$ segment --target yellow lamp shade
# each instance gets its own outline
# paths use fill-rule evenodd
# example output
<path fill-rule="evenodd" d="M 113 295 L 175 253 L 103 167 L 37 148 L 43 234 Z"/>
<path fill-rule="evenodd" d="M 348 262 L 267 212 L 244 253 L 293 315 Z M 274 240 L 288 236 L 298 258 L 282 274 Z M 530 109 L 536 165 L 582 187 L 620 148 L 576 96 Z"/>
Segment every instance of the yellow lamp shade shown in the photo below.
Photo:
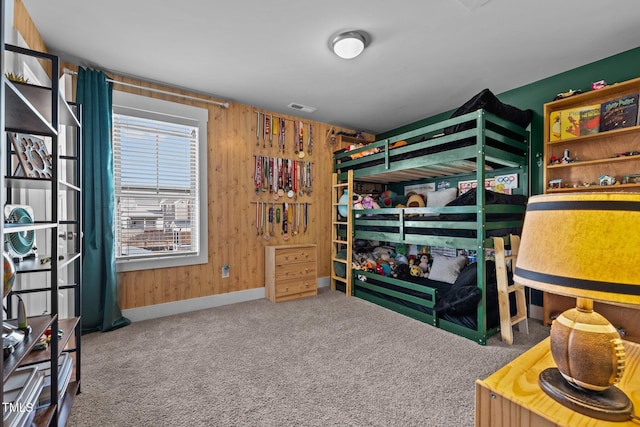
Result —
<path fill-rule="evenodd" d="M 532 288 L 576 298 L 576 307 L 563 312 L 553 321 L 550 333 L 550 349 L 557 366 L 543 371 L 539 378 L 540 387 L 556 401 L 574 410 L 595 418 L 611 421 L 626 421 L 631 419 L 633 404 L 623 391 L 614 386 L 623 375 L 626 364 L 624 345 L 615 327 L 593 310 L 593 300 L 629 305 L 640 303 L 640 194 L 628 193 L 569 193 L 534 196 L 529 199 L 514 274 L 514 281 Z"/>
<path fill-rule="evenodd" d="M 551 194 L 534 196 L 529 199 L 514 276 L 514 281 L 539 290 L 563 295 L 624 304 L 640 304 L 640 194 L 628 193 L 575 193 L 571 194 Z"/>

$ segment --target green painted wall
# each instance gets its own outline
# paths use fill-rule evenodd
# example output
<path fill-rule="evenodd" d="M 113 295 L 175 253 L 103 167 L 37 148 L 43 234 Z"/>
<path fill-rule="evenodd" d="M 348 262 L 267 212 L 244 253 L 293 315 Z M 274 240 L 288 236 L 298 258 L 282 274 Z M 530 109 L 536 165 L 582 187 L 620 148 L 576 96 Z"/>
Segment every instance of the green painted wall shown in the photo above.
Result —
<path fill-rule="evenodd" d="M 531 194 L 540 194 L 543 190 L 542 176 L 543 128 L 543 104 L 553 100 L 556 94 L 571 89 L 589 91 L 593 81 L 604 80 L 609 84 L 626 81 L 640 76 L 640 47 L 624 52 L 526 85 L 497 95 L 502 102 L 524 109 L 530 109 L 534 111 L 534 115 L 531 127 L 531 142 L 532 151 L 531 158 L 533 162 L 530 169 L 532 183 Z M 453 110 L 450 110 L 405 126 L 378 135 L 377 139 L 385 138 L 449 118 Z M 470 99 L 475 94 L 468 94 Z"/>

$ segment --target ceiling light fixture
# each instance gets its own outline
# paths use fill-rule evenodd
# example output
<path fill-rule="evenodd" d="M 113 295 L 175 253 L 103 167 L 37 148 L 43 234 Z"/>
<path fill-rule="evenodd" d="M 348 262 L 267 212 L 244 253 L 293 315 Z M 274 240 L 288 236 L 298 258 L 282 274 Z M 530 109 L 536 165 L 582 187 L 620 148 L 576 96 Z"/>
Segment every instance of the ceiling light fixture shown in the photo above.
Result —
<path fill-rule="evenodd" d="M 336 55 L 344 59 L 353 59 L 363 52 L 368 43 L 368 37 L 363 31 L 357 30 L 353 30 L 351 31 L 343 32 L 333 37 L 330 44 L 333 51 Z"/>

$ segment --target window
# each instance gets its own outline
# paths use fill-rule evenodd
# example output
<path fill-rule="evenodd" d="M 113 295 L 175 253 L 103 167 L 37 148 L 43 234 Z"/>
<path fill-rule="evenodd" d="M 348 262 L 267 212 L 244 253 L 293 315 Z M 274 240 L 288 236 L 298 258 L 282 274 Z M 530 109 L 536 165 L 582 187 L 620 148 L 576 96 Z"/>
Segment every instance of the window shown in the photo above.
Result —
<path fill-rule="evenodd" d="M 207 110 L 176 103 L 114 91 L 113 100 L 113 154 L 114 166 L 116 258 L 119 271 L 124 271 L 203 263 L 207 263 L 206 140 Z"/>

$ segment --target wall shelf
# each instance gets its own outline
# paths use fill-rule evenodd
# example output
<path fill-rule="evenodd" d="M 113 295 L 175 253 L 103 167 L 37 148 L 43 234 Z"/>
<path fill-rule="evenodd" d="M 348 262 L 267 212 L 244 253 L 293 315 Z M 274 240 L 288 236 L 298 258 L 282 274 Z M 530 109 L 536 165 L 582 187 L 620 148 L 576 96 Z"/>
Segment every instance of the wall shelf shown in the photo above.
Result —
<path fill-rule="evenodd" d="M 66 102 L 59 93 L 59 62 L 56 56 L 2 43 L 3 51 L 35 58 L 41 63 L 49 62 L 51 66 L 51 88 L 11 81 L 2 76 L 4 97 L 0 97 L 0 123 L 5 123 L 1 144 L 2 172 L 0 176 L 0 186 L 3 190 L 3 204 L 28 205 L 33 217 L 29 223 L 8 223 L 4 220 L 0 227 L 3 238 L 15 233 L 33 232 L 37 239 L 37 255 L 14 261 L 16 272 L 13 288 L 6 297 L 8 317 L 16 317 L 15 301 L 18 295 L 25 303 L 31 332 L 2 363 L 3 385 L 18 367 L 46 363 L 50 370 L 52 390 L 58 390 L 58 359 L 64 351 L 71 354 L 74 365 L 70 383 L 63 394 L 51 393 L 51 405 L 36 411 L 34 426 L 64 425 L 76 394 L 80 391 L 81 320 L 81 210 L 80 154 L 81 138 L 80 127 L 82 110 L 79 105 Z M 47 171 L 48 178 L 36 178 L 28 176 L 14 147 L 7 137 L 7 131 L 36 136 L 43 140 L 51 157 L 51 165 Z M 53 332 L 47 350 L 32 350 L 49 326 Z M 30 312 L 30 302 L 39 307 L 44 304 L 45 310 Z M 38 171 L 39 165 L 34 161 L 29 166 Z M 57 330 L 65 331 L 59 338 Z M 32 316 L 45 311 L 46 315 Z"/>

